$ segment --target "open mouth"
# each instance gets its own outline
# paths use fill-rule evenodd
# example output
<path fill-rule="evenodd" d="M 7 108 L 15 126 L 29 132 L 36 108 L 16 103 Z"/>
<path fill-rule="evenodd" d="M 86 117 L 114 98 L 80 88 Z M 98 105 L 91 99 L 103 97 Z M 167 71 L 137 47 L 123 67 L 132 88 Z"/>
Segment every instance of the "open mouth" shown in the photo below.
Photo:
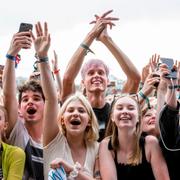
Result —
<path fill-rule="evenodd" d="M 76 119 L 74 121 L 73 119 L 70 123 L 73 125 L 80 125 L 81 124 L 80 120 Z"/>
<path fill-rule="evenodd" d="M 28 108 L 27 111 L 28 114 L 32 115 L 36 113 L 36 109 L 32 108 Z"/>

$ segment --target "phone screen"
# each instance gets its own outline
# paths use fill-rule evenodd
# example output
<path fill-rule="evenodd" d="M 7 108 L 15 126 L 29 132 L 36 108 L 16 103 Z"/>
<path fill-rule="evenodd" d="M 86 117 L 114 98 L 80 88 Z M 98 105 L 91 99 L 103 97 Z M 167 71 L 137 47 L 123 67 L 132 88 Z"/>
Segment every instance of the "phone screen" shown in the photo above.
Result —
<path fill-rule="evenodd" d="M 171 72 L 164 77 L 171 79 L 169 78 L 176 79 L 177 77 L 177 70 L 176 72 L 173 68 L 174 64 L 174 60 L 170 58 L 160 58 L 161 62 L 167 65 L 168 66 L 168 70 Z"/>
<path fill-rule="evenodd" d="M 21 23 L 19 28 L 19 32 L 23 32 L 27 31 L 32 30 L 33 26 L 32 24 L 26 23 Z"/>

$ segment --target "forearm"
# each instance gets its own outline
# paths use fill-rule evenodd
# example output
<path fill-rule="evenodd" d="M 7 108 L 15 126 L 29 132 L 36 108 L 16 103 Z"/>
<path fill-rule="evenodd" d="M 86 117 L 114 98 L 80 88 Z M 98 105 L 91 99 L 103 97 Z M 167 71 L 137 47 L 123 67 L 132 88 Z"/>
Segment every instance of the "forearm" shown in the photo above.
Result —
<path fill-rule="evenodd" d="M 61 80 L 60 73 L 59 72 L 55 74 L 55 77 L 58 88 L 59 92 L 60 95 L 61 93 L 62 84 L 60 83 L 62 83 Z"/>
<path fill-rule="evenodd" d="M 176 90 L 174 89 L 167 88 L 166 101 L 167 105 L 170 106 L 170 107 L 175 109 L 177 106 L 177 105 Z"/>
<path fill-rule="evenodd" d="M 84 58 L 86 54 L 87 50 L 81 46 L 80 45 L 70 60 L 64 74 L 62 81 L 62 88 L 61 95 L 61 99 L 63 102 L 65 98 L 72 93 L 73 93 L 74 83 L 75 79 L 81 68 Z M 86 37 L 82 43 L 83 44 L 87 45 L 89 47 L 92 43 L 95 37 L 92 33 L 89 33 Z"/>
<path fill-rule="evenodd" d="M 57 134 L 59 131 L 57 123 L 58 107 L 58 99 L 54 81 L 52 75 L 52 71 L 51 73 L 50 67 L 48 62 L 41 62 L 40 64 L 39 62 L 39 67 L 41 75 L 41 79 L 42 87 L 45 98 L 44 116 L 43 127 L 43 145 L 45 146 L 51 142 Z"/>
<path fill-rule="evenodd" d="M 103 42 L 103 43 L 110 51 L 117 60 L 119 64 L 126 75 L 128 79 L 129 78 L 135 81 L 138 81 L 139 84 L 140 78 L 140 74 L 137 69 L 128 57 L 114 42 L 109 36 L 108 38 L 107 38 L 101 42 Z"/>
<path fill-rule="evenodd" d="M 16 88 L 15 71 L 15 62 L 9 59 L 7 59 L 6 62 L 3 73 L 3 97 L 4 107 L 6 108 L 8 115 L 8 120 L 7 118 L 8 124 L 8 128 L 6 129 L 6 133 L 7 137 L 8 137 L 14 126 L 17 120 L 18 116 L 18 103 L 16 97 Z"/>
<path fill-rule="evenodd" d="M 5 98 L 5 102 L 7 100 L 13 101 L 12 100 L 16 99 L 16 87 L 15 70 L 15 61 L 8 59 L 7 58 L 3 72 L 3 79 L 2 77 L 3 83 L 3 93 Z"/>

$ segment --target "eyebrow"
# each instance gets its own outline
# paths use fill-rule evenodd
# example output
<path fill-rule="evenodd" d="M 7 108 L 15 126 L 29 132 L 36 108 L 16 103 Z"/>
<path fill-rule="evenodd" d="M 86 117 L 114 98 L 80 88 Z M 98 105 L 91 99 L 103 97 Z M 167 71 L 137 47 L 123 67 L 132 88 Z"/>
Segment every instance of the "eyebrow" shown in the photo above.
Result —
<path fill-rule="evenodd" d="M 41 97 L 41 95 L 37 94 L 35 94 L 31 97 Z M 25 95 L 21 97 L 23 98 L 21 99 L 26 98 L 28 97 L 28 95 Z"/>

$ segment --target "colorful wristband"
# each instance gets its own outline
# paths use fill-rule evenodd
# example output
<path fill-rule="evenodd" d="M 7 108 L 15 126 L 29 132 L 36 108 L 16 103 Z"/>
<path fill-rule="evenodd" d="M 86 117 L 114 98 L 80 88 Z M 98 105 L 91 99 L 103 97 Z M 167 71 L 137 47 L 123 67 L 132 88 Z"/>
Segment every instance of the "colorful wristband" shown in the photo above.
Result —
<path fill-rule="evenodd" d="M 6 58 L 13 61 L 16 61 L 16 57 L 8 54 L 6 54 Z"/>
<path fill-rule="evenodd" d="M 145 95 L 144 94 L 142 91 L 139 91 L 139 95 L 144 99 L 145 99 L 146 103 L 148 107 L 148 109 L 151 109 L 150 102 L 149 103 L 149 98 Z"/>
<path fill-rule="evenodd" d="M 55 70 L 54 69 L 53 73 L 56 74 L 61 70 L 59 69 Z"/>

